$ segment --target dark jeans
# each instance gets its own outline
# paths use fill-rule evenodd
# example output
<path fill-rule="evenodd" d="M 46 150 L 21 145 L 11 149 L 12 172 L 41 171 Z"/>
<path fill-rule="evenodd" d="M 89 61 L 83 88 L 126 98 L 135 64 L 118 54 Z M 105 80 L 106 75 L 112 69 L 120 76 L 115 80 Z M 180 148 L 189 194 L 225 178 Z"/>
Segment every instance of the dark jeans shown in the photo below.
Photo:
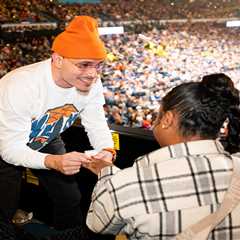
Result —
<path fill-rule="evenodd" d="M 20 192 L 22 177 L 22 168 L 11 165 L 3 161 L 0 156 L 0 211 L 4 216 L 7 219 L 11 220 L 15 212 L 18 207 L 19 196 Z"/>
<path fill-rule="evenodd" d="M 82 226 L 85 232 L 89 232 L 90 235 L 94 234 L 85 226 L 85 216 L 83 217 L 80 203 L 81 199 L 81 194 L 75 176 L 67 176 L 53 170 L 35 170 L 37 169 L 31 171 L 39 178 L 39 183 L 44 187 L 54 206 L 54 227 L 59 230 L 70 228 L 74 228 L 78 226 Z M 12 218 L 18 206 L 19 197 L 21 184 L 22 168 L 11 165 L 5 162 L 0 158 L 0 209 L 8 219 Z M 52 154 L 62 154 L 66 152 L 64 144 L 61 138 L 59 137 L 40 150 L 40 152 Z M 113 238 L 109 238 L 102 236 L 105 239 L 115 239 Z M 92 237 L 89 239 L 93 239 L 93 235 Z M 101 239 L 100 235 L 98 239 Z"/>
<path fill-rule="evenodd" d="M 31 170 L 39 179 L 39 183 L 43 186 L 51 200 L 53 204 L 53 215 L 54 226 L 56 229 L 60 229 L 71 228 L 77 226 L 82 225 L 82 214 L 80 205 L 81 195 L 75 176 L 69 176 L 65 175 L 53 170 L 38 170 Z M 40 152 L 52 154 L 63 154 L 66 152 L 64 144 L 61 138 L 59 137 L 40 150 Z"/>
<path fill-rule="evenodd" d="M 53 203 L 54 209 L 53 208 L 54 214 L 53 218 L 54 220 L 54 225 L 57 229 L 61 229 L 78 226 L 82 224 L 82 216 L 80 207 L 80 203 L 81 195 L 76 181 L 74 176 L 67 176 L 57 172 L 53 170 L 35 170 L 37 169 L 31 171 L 39 178 L 39 183 L 43 186 Z M 5 215 L 8 219 L 12 218 L 18 206 L 22 177 L 22 168 L 7 163 L 0 159 L 0 209 Z M 60 137 L 50 142 L 49 144 L 40 150 L 40 152 L 54 154 L 63 154 L 66 152 L 64 144 Z"/>

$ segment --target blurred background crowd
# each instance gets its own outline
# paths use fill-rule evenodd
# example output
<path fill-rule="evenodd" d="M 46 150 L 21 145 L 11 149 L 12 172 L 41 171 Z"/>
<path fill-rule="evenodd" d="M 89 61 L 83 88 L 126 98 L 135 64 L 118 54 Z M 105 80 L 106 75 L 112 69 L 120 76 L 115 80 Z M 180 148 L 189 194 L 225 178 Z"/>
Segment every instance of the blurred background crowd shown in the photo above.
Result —
<path fill-rule="evenodd" d="M 0 22 L 9 22 L 30 21 L 34 22 L 45 21 L 67 21 L 76 15 L 88 15 L 96 17 L 101 21 L 121 21 L 163 19 L 201 18 L 235 17 L 239 15 L 239 0 L 160 0 L 149 0 L 120 0 L 103 0 L 96 4 L 64 4 L 63 1 L 49 0 L 0 0 Z"/>
<path fill-rule="evenodd" d="M 188 0 L 164 0 L 160 1 L 134 0 L 128 1 L 104 0 L 96 4 L 64 4 L 60 1 L 40 0 L 0 0 L 0 23 L 2 24 L 0 46 L 0 77 L 14 68 L 48 58 L 51 54 L 50 46 L 56 32 L 61 31 L 65 23 L 70 20 L 76 15 L 89 15 L 97 17 L 100 26 L 110 25 L 115 26 L 127 23 L 125 34 L 103 36 L 108 52 L 108 57 L 103 70 L 102 77 L 106 102 L 105 108 L 106 116 L 110 124 L 116 124 L 131 127 L 151 128 L 157 112 L 162 96 L 173 87 L 183 82 L 190 81 L 198 81 L 203 75 L 218 72 L 224 72 L 232 78 L 236 85 L 240 87 L 240 28 L 226 28 L 226 22 L 218 20 L 224 18 L 229 19 L 240 18 L 240 0 L 204 0 L 200 1 Z M 29 25 L 25 23 L 40 23 L 54 23 L 58 25 L 39 25 Z M 173 20 L 177 21 L 170 22 L 161 25 L 159 20 Z M 193 19 L 204 19 L 198 22 Z M 6 25 L 10 23 L 18 23 L 14 25 Z M 181 24 L 182 19 L 186 20 Z"/>

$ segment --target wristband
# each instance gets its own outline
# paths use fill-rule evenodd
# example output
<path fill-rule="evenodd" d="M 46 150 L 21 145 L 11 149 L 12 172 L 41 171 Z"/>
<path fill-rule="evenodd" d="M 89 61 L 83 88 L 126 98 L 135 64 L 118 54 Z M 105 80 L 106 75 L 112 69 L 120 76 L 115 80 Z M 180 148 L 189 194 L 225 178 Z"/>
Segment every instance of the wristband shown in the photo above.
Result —
<path fill-rule="evenodd" d="M 112 161 L 113 163 L 116 159 L 116 151 L 112 148 L 106 148 L 102 149 L 102 150 L 110 152 L 112 155 Z"/>

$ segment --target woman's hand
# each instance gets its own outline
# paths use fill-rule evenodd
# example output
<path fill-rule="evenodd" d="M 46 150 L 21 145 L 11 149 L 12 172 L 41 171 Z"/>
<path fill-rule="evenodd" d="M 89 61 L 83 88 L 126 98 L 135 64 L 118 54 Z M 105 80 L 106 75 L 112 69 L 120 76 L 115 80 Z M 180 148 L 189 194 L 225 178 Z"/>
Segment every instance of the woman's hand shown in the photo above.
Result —
<path fill-rule="evenodd" d="M 91 156 L 91 161 L 87 163 L 83 163 L 84 168 L 85 167 L 94 173 L 97 174 L 101 171 L 102 168 L 113 165 L 113 154 L 111 152 L 104 150 L 101 151 L 95 155 Z"/>

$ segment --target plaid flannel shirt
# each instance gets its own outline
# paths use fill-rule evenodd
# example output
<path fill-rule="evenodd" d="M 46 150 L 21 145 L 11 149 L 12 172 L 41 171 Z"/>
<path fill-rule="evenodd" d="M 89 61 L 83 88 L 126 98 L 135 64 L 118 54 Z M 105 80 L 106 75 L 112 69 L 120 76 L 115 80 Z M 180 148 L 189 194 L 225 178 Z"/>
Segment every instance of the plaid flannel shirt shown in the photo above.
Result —
<path fill-rule="evenodd" d="M 92 196 L 92 201 L 87 218 L 87 224 L 89 228 L 96 232 L 112 234 L 124 233 L 128 235 L 129 239 L 159 239 L 163 240 L 170 239 L 175 239 L 175 235 L 183 230 L 188 226 L 193 224 L 207 215 L 215 211 L 230 183 L 233 168 L 231 156 L 225 152 L 222 146 L 218 141 L 210 140 L 203 140 L 177 144 L 165 147 L 152 152 L 137 159 L 132 167 L 122 170 L 114 166 L 105 168 L 100 172 L 98 181 L 94 189 Z M 214 229 L 208 239 L 218 240 L 240 239 L 240 207 L 237 207 L 225 220 Z"/>

